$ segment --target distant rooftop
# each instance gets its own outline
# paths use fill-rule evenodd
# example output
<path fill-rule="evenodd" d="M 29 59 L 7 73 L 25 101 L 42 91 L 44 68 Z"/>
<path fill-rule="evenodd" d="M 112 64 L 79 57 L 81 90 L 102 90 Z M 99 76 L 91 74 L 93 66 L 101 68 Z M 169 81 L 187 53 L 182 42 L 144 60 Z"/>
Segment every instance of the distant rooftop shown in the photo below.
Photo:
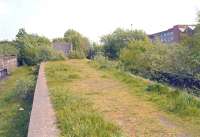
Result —
<path fill-rule="evenodd" d="M 148 34 L 151 35 L 160 34 L 161 33 L 170 31 L 174 29 L 174 28 L 178 28 L 181 32 L 184 32 L 187 28 L 191 28 L 189 29 L 194 30 L 196 26 L 197 25 L 189 25 L 183 24 L 185 25 L 181 24 L 183 25 L 178 24 L 180 25 L 174 25 L 173 27 L 163 31 L 157 32 L 152 34 Z"/>
<path fill-rule="evenodd" d="M 173 26 L 173 27 L 163 31 L 148 35 L 149 37 L 152 41 L 153 42 L 155 42 L 157 39 L 164 43 L 179 43 L 181 41 L 181 37 L 182 33 L 183 33 L 189 36 L 192 36 L 194 32 L 194 30 L 196 26 L 197 25 L 177 25 Z"/>

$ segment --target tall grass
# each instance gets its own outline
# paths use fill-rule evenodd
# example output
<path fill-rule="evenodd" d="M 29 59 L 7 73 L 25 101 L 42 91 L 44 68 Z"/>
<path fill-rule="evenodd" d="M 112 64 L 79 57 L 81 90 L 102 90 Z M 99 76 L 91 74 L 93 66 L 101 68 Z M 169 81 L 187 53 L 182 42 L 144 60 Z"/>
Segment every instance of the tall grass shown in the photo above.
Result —
<path fill-rule="evenodd" d="M 53 103 L 56 111 L 56 115 L 58 120 L 58 125 L 61 131 L 61 135 L 59 136 L 66 137 L 121 137 L 123 136 L 121 130 L 116 126 L 115 125 L 104 120 L 102 116 L 94 109 L 92 104 L 88 100 L 88 99 L 76 94 L 68 88 L 67 84 L 75 80 L 78 80 L 80 77 L 76 71 L 71 69 L 70 66 L 67 65 L 63 62 L 48 62 L 45 68 L 47 79 L 48 85 Z"/>
<path fill-rule="evenodd" d="M 166 111 L 177 115 L 183 117 L 188 117 L 197 119 L 200 115 L 200 99 L 185 92 L 185 91 L 173 88 L 166 85 L 161 84 L 147 80 L 143 78 L 136 76 L 128 74 L 130 73 L 125 72 L 121 69 L 117 69 L 117 67 L 112 65 L 112 63 L 108 62 L 106 63 L 111 65 L 103 70 L 106 71 L 111 74 L 117 79 L 129 85 L 130 88 L 136 93 L 141 96 L 142 96 L 155 103 L 161 108 Z M 91 64 L 96 67 L 101 69 L 101 67 L 98 67 L 103 65 L 105 61 L 94 60 Z"/>
<path fill-rule="evenodd" d="M 0 81 L 0 136 L 3 137 L 26 137 L 27 135 L 28 125 L 29 119 L 32 103 L 32 97 L 34 89 L 35 83 L 35 77 L 31 69 L 27 67 L 23 67 L 19 68 L 9 76 L 6 80 Z"/>

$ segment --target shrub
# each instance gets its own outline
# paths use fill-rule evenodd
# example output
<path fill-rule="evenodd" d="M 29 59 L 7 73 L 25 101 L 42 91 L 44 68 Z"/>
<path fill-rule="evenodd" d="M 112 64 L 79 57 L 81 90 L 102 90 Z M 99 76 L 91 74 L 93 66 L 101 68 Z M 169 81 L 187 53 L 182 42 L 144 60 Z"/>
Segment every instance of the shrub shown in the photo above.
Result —
<path fill-rule="evenodd" d="M 85 58 L 85 53 L 82 51 L 75 51 L 77 50 L 70 52 L 68 56 L 68 58 L 73 59 L 81 59 Z"/>
<path fill-rule="evenodd" d="M 24 29 L 20 29 L 16 37 L 16 46 L 19 51 L 18 56 L 19 63 L 22 65 L 26 64 L 27 65 L 34 65 L 38 64 L 43 61 L 54 60 L 60 60 L 64 59 L 64 56 L 59 53 L 56 52 L 52 47 L 51 43 L 47 38 L 32 34 L 30 34 L 26 33 Z"/>
<path fill-rule="evenodd" d="M 120 51 L 124 48 L 128 46 L 129 42 L 138 40 L 147 41 L 148 41 L 148 37 L 147 36 L 143 31 L 139 30 L 126 30 L 119 28 L 112 33 L 111 34 L 105 35 L 101 38 L 101 41 L 103 44 L 104 45 L 103 48 L 104 51 L 106 56 L 110 59 L 118 59 L 120 55 Z"/>
<path fill-rule="evenodd" d="M 14 42 L 4 41 L 0 41 L 0 55 L 17 55 L 18 52 L 14 44 Z"/>
<path fill-rule="evenodd" d="M 94 61 L 96 66 L 101 69 L 109 68 L 113 68 L 117 67 L 117 63 L 113 61 L 110 61 L 105 57 L 101 55 L 97 55 L 96 57 L 95 55 Z"/>
<path fill-rule="evenodd" d="M 27 100 L 32 99 L 33 93 L 35 89 L 35 77 L 31 76 L 33 77 L 30 77 L 18 80 L 16 83 L 16 87 L 15 89 L 16 93 L 19 98 Z"/>

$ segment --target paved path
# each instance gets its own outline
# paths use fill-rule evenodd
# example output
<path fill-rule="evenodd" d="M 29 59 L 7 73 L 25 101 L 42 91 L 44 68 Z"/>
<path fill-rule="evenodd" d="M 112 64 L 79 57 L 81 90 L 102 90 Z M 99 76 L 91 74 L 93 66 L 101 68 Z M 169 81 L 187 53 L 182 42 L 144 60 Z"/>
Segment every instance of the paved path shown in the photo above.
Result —
<path fill-rule="evenodd" d="M 56 120 L 54 111 L 49 97 L 48 94 L 48 90 L 45 77 L 44 68 L 44 64 L 43 62 L 40 66 L 40 68 L 37 83 L 35 92 L 34 97 L 33 105 L 31 114 L 29 128 L 28 133 L 28 137 L 57 137 L 59 133 L 59 132 L 56 126 Z"/>

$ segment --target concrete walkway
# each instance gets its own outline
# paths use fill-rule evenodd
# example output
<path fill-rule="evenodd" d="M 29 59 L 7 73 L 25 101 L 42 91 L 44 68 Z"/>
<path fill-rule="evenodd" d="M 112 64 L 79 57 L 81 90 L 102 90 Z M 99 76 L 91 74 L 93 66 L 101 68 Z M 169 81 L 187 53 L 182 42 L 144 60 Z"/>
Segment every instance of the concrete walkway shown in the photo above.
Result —
<path fill-rule="evenodd" d="M 57 127 L 56 126 L 56 119 L 52 104 L 51 103 L 48 93 L 48 90 L 46 82 L 44 68 L 45 64 L 43 63 L 41 63 L 36 87 L 34 97 L 32 110 L 31 114 L 29 127 L 28 132 L 28 137 L 58 137 L 59 133 L 59 131 Z"/>

